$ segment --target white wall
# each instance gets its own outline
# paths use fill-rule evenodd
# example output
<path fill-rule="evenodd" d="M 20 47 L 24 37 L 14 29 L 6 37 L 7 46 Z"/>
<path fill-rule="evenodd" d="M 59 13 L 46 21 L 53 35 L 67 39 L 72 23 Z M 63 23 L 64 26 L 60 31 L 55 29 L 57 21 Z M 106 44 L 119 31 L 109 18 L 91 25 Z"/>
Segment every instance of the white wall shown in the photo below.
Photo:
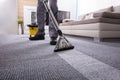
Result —
<path fill-rule="evenodd" d="M 0 0 L 0 34 L 17 34 L 17 21 L 16 23 L 17 19 L 17 2 L 16 1 L 18 0 Z"/>
<path fill-rule="evenodd" d="M 70 11 L 71 15 L 71 19 L 76 19 L 76 0 L 58 0 L 58 6 L 59 10 L 68 11 Z"/>
<path fill-rule="evenodd" d="M 112 6 L 120 5 L 120 0 L 78 0 L 78 15 L 81 14 L 88 13 L 86 12 L 91 12 L 104 8 L 108 7 L 114 5 Z"/>

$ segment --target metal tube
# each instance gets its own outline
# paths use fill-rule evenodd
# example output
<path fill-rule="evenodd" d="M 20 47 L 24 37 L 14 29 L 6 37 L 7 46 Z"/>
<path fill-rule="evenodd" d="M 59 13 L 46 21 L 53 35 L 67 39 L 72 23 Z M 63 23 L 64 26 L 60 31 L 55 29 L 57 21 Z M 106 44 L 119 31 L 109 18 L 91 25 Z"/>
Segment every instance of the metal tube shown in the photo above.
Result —
<path fill-rule="evenodd" d="M 47 5 L 48 0 L 43 0 L 43 3 L 45 7 L 47 12 L 49 13 L 50 19 L 52 19 L 52 21 L 57 32 L 59 29 L 60 31 L 58 23 L 54 16 L 52 11 L 48 5 L 48 3 Z"/>

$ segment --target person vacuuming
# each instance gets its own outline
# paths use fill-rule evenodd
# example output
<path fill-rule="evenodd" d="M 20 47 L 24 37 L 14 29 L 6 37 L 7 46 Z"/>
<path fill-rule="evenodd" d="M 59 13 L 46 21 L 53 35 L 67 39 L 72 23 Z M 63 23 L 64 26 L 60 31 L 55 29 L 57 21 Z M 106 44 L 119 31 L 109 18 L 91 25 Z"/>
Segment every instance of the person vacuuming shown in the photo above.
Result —
<path fill-rule="evenodd" d="M 43 0 L 38 0 L 37 9 L 37 18 L 38 30 L 35 36 L 33 37 L 31 37 L 28 39 L 32 41 L 37 40 L 44 40 L 45 38 L 45 28 L 44 30 L 45 26 L 45 24 L 46 20 L 45 22 L 46 18 L 46 11 L 45 7 L 43 3 Z M 51 19 L 49 19 L 49 29 L 50 43 L 52 45 L 56 45 L 57 41 L 56 41 L 58 36 L 58 32 L 56 31 L 53 23 Z M 53 13 L 55 18 L 57 19 L 55 20 L 59 20 L 57 18 L 58 8 L 57 4 L 57 0 L 49 0 L 49 5 Z"/>
<path fill-rule="evenodd" d="M 59 39 L 54 50 L 54 52 L 62 51 L 65 50 L 69 50 L 74 48 L 74 46 L 69 43 L 69 42 L 65 37 L 62 32 L 59 28 L 59 26 L 57 20 L 55 18 L 53 13 L 51 9 L 48 5 L 48 3 L 47 5 L 48 0 L 43 0 L 43 3 L 46 9 L 46 10 L 49 14 L 50 18 L 52 21 L 54 25 L 55 29 L 58 33 L 59 37 Z"/>
<path fill-rule="evenodd" d="M 43 3 L 46 10 L 49 13 L 49 16 L 52 22 L 53 26 L 57 33 L 57 35 L 59 35 L 59 39 L 54 50 L 54 52 L 63 51 L 63 50 L 69 50 L 74 48 L 74 46 L 70 44 L 69 41 L 66 39 L 61 30 L 59 29 L 59 26 L 54 14 L 54 11 L 53 12 L 51 6 L 50 7 L 48 6 L 48 0 L 42 0 Z M 54 41 L 53 39 L 52 41 Z M 51 0 L 52 1 L 52 0 Z M 53 1 L 54 1 L 54 0 Z M 55 0 L 56 1 L 56 0 Z"/>

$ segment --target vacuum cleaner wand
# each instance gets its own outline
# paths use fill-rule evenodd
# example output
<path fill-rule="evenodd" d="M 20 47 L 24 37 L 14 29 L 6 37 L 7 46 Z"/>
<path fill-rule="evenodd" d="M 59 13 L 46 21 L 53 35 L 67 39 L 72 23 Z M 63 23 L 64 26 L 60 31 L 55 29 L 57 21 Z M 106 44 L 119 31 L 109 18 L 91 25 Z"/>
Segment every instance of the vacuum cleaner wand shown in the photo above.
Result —
<path fill-rule="evenodd" d="M 57 21 L 54 16 L 52 11 L 48 5 L 47 2 L 48 4 L 48 0 L 43 0 L 43 3 L 46 9 L 46 10 L 48 13 L 50 17 L 50 18 L 52 21 L 56 30 L 58 33 L 58 34 L 60 37 L 58 41 L 54 50 L 54 52 L 66 50 L 72 49 L 75 47 L 69 43 L 69 42 L 65 37 L 62 32 L 59 28 L 58 22 Z"/>

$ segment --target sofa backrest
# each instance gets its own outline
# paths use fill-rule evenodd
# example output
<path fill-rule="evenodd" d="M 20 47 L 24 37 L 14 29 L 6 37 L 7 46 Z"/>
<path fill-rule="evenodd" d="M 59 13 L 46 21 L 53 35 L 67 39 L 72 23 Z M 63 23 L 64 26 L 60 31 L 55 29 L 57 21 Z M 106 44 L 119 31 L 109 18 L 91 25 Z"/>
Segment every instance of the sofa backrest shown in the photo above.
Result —
<path fill-rule="evenodd" d="M 113 6 L 113 11 L 117 13 L 120 13 L 120 6 L 115 6 L 114 8 Z"/>
<path fill-rule="evenodd" d="M 99 13 L 104 12 L 111 12 L 120 13 L 120 5 L 118 6 L 112 6 L 98 10 L 98 11 L 93 12 L 81 15 L 78 16 L 78 19 L 81 20 L 90 19 L 95 18 L 90 16 L 92 15 L 93 17 L 94 13 L 98 13 L 101 12 Z M 87 15 L 87 19 L 86 17 Z"/>

